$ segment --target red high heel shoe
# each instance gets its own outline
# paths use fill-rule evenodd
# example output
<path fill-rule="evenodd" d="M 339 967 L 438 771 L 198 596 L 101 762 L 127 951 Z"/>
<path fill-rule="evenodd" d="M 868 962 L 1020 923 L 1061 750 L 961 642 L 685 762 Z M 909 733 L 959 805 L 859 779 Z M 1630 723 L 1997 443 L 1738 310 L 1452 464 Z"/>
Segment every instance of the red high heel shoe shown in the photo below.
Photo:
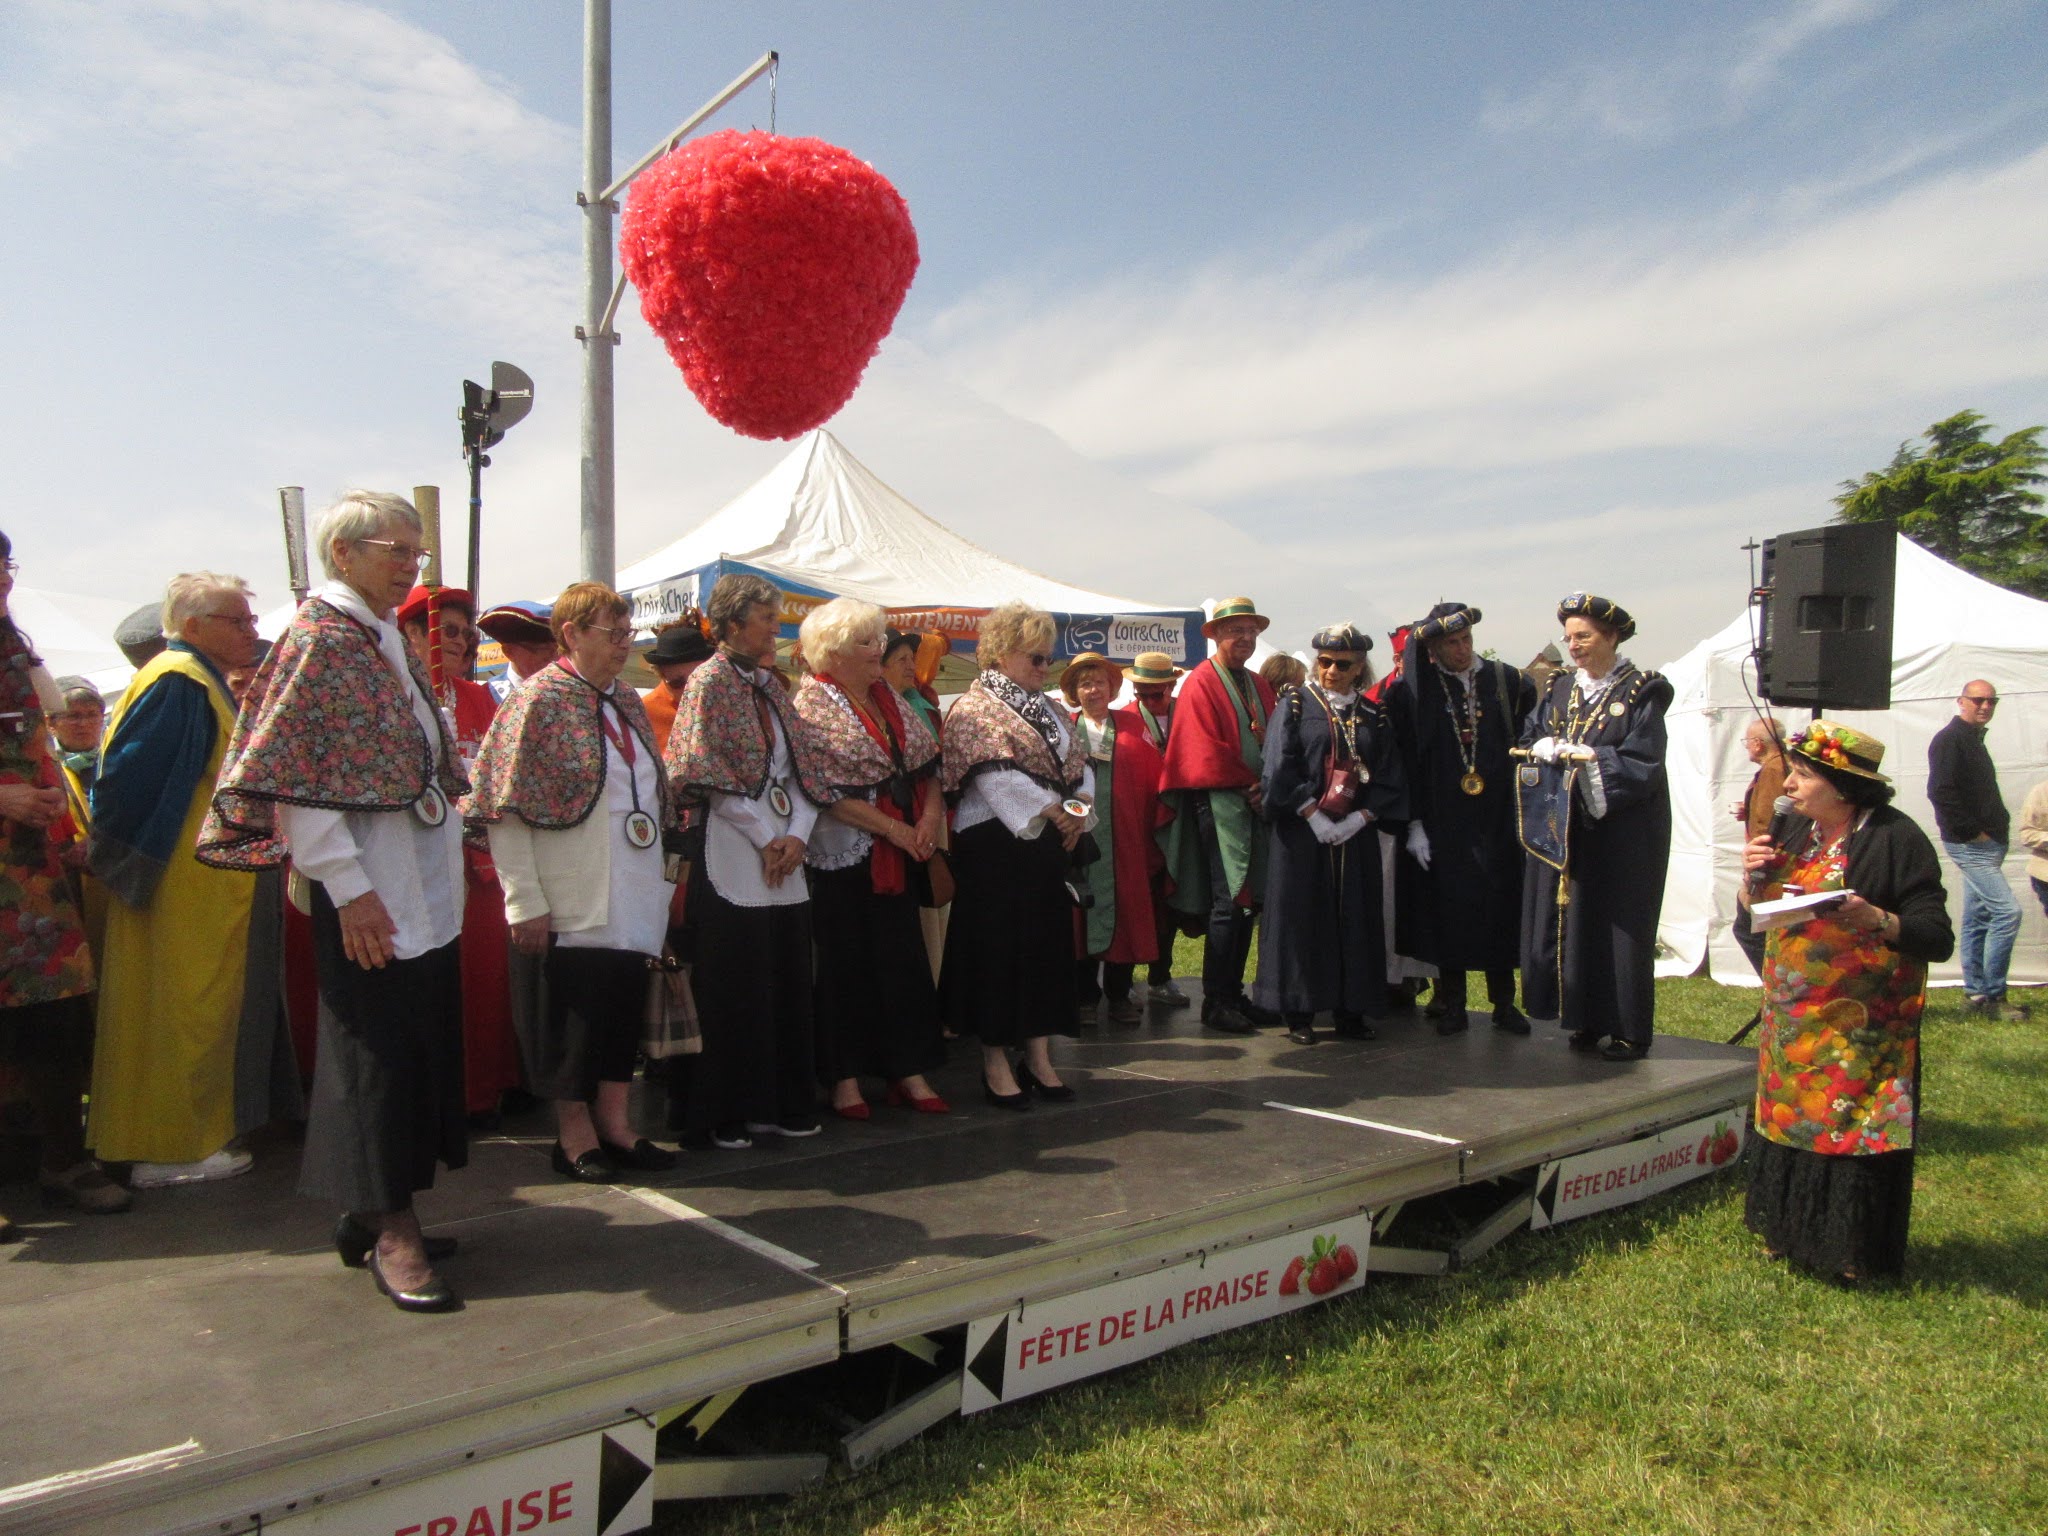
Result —
<path fill-rule="evenodd" d="M 950 1114 L 950 1105 L 938 1096 L 917 1097 L 910 1094 L 898 1083 L 893 1083 L 888 1087 L 887 1100 L 889 1105 L 897 1107 L 906 1106 L 918 1113 L 929 1114 Z"/>
<path fill-rule="evenodd" d="M 871 1105 L 863 1099 L 851 1104 L 842 1106 L 834 1105 L 833 1110 L 836 1115 L 846 1120 L 859 1122 L 869 1120 L 871 1116 Z"/>

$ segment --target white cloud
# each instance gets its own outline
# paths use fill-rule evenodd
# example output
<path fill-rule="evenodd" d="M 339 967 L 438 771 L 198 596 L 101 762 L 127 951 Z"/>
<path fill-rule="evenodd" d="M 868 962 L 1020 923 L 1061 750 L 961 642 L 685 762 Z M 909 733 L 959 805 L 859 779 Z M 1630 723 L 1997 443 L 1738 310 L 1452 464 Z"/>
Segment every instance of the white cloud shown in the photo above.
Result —
<path fill-rule="evenodd" d="M 1506 469 L 1589 461 L 1642 450 L 1721 448 L 1790 438 L 1881 410 L 1904 390 L 1971 390 L 2043 375 L 2038 343 L 2048 317 L 2048 148 L 2005 165 L 1924 182 L 1881 202 L 1763 240 L 1728 235 L 1707 246 L 1665 229 L 1615 230 L 1534 247 L 1413 284 L 1211 268 L 1174 282 L 1153 276 L 1033 304 L 964 305 L 933 324 L 927 344 L 974 388 L 1094 457 L 1143 471 L 1155 488 L 1217 506 L 1406 471 Z"/>
<path fill-rule="evenodd" d="M 1738 97 L 1746 97 L 1776 78 L 1780 65 L 1811 42 L 1830 33 L 1875 19 L 1892 9 L 1894 0 L 1800 0 L 1782 13 L 1759 24 L 1748 34 L 1746 49 L 1727 73 L 1727 87 Z"/>
<path fill-rule="evenodd" d="M 550 219 L 529 204 L 503 202 L 504 188 L 531 186 L 535 164 L 557 168 L 563 207 L 577 183 L 573 140 L 567 128 L 521 105 L 508 87 L 470 65 L 444 40 L 373 8 L 342 0 L 109 0 L 87 7 L 59 0 L 28 0 L 26 12 L 54 74 L 21 117 L 76 118 L 86 107 L 151 153 L 164 155 L 255 207 L 303 219 L 332 248 L 397 274 L 420 307 L 527 324 L 537 297 L 555 298 L 574 281 L 573 252 L 559 208 Z"/>

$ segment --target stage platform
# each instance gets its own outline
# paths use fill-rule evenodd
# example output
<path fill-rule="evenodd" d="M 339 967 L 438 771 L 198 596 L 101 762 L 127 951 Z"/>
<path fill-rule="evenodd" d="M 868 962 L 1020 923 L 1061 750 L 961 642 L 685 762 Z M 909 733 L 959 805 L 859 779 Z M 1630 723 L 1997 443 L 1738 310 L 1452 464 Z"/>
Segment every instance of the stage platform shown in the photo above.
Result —
<path fill-rule="evenodd" d="M 0 1252 L 0 1532 L 234 1533 L 300 1523 L 345 1532 L 352 1500 L 625 1422 L 653 1425 L 732 1400 L 736 1391 L 894 1343 L 951 1373 L 883 1427 L 847 1434 L 842 1459 L 856 1464 L 961 1406 L 960 1329 L 1032 1305 L 1514 1174 L 1496 1229 L 1439 1252 L 1373 1247 L 1366 1270 L 1442 1271 L 1528 1219 L 1534 1169 L 1718 1113 L 1738 1118 L 1753 1086 L 1753 1052 L 1667 1036 L 1645 1061 L 1618 1066 L 1571 1052 L 1554 1026 L 1518 1039 L 1473 1013 L 1470 1033 L 1444 1039 L 1416 1014 L 1382 1025 L 1380 1040 L 1296 1046 L 1275 1031 L 1244 1038 L 1203 1033 L 1192 1011 L 1152 1011 L 1140 1027 L 1097 1026 L 1055 1048 L 1077 1100 L 1016 1113 L 983 1105 L 973 1042 L 934 1081 L 956 1112 L 927 1117 L 878 1105 L 865 1125 L 828 1118 L 818 1138 L 685 1156 L 677 1171 L 631 1186 L 574 1186 L 551 1174 L 545 1117 L 473 1145 L 471 1163 L 419 1203 L 430 1231 L 460 1237 L 462 1251 L 442 1268 L 466 1304 L 449 1316 L 400 1315 L 327 1245 L 332 1214 L 294 1196 L 296 1148 L 272 1145 L 249 1175 L 223 1184 L 142 1193 L 125 1217 L 39 1220 L 19 1184 L 6 1197 L 28 1240 Z M 760 1477 L 661 1465 L 650 1484 L 660 1498 L 771 1487 L 789 1469 L 822 1471 L 820 1458 L 763 1458 Z"/>

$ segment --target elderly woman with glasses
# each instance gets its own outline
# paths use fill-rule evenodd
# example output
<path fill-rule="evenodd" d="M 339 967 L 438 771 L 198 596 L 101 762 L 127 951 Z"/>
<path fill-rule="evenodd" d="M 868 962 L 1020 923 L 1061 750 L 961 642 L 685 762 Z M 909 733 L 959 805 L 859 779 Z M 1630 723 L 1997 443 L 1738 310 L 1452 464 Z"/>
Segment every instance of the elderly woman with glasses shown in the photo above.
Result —
<path fill-rule="evenodd" d="M 1093 776 L 1081 738 L 1042 692 L 1052 659 L 1055 626 L 1051 615 L 1014 601 L 992 610 L 982 622 L 977 653 L 983 670 L 946 718 L 942 780 L 954 804 L 955 896 L 941 975 L 942 1011 L 957 1032 L 977 1034 L 982 1046 L 985 1099 L 997 1108 L 1028 1109 L 1032 1092 L 1049 1101 L 1074 1097 L 1049 1061 L 1049 1035 L 1072 1030 L 1077 1004 L 1069 856 L 1092 818 Z"/>
<path fill-rule="evenodd" d="M 651 962 L 662 954 L 673 887 L 665 867 L 665 842 L 677 823 L 645 711 L 635 690 L 618 682 L 633 639 L 629 604 L 603 583 L 582 582 L 565 589 L 552 608 L 560 655 L 508 700 L 483 741 L 465 817 L 488 828 L 513 941 L 525 955 L 546 956 L 546 1007 L 528 1047 L 535 1093 L 555 1101 L 558 1137 L 552 1153 L 556 1173 L 583 1182 L 610 1182 L 624 1171 L 662 1171 L 674 1166 L 675 1156 L 636 1134 L 630 1124 L 628 1099 Z"/>
<path fill-rule="evenodd" d="M 1363 696 L 1372 679 L 1368 657 L 1373 641 L 1354 624 L 1343 623 L 1316 632 L 1314 678 L 1278 696 L 1264 751 L 1261 806 L 1272 831 L 1257 972 L 1251 994 L 1254 1004 L 1279 1014 L 1295 1044 L 1315 1044 L 1314 1015 L 1328 1011 L 1339 1038 L 1372 1039 L 1366 1019 L 1384 1016 L 1386 991 L 1381 843 L 1372 827 L 1405 821 L 1409 809 L 1400 759 L 1380 707 Z"/>
<path fill-rule="evenodd" d="M 837 1115 L 858 1121 L 870 1118 L 859 1078 L 880 1076 L 888 1085 L 888 1102 L 929 1114 L 949 1111 L 923 1075 L 945 1061 L 936 998 L 918 914 L 929 893 L 927 869 L 944 827 L 944 802 L 937 783 L 939 744 L 882 675 L 886 617 L 880 607 L 841 597 L 813 610 L 803 621 L 799 639 L 815 670 L 799 685 L 794 702 L 799 721 L 817 745 L 829 800 L 809 847 L 817 954 L 816 1015 L 819 1073 Z"/>
<path fill-rule="evenodd" d="M 130 1162 L 136 1188 L 230 1177 L 250 1167 L 250 1154 L 228 1145 L 241 1130 L 235 1115 L 235 1068 L 255 880 L 248 873 L 209 868 L 193 849 L 238 712 L 225 673 L 249 658 L 257 640 L 249 588 L 237 577 L 196 571 L 172 579 L 161 610 L 166 649 L 141 669 L 112 714 L 93 795 L 92 872 L 112 896 L 107 912 L 88 1137 L 103 1161 Z"/>
<path fill-rule="evenodd" d="M 393 493 L 348 492 L 317 521 L 313 539 L 328 580 L 304 601 L 256 675 L 234 733 L 199 845 L 202 860 L 229 869 L 273 868 L 288 856 L 308 883 L 319 994 L 317 1057 L 300 1181 L 301 1192 L 331 1200 L 342 1209 L 333 1237 L 343 1264 L 369 1267 L 377 1286 L 402 1311 L 442 1311 L 460 1304 L 431 1265 L 453 1251 L 454 1239 L 424 1237 L 413 1197 L 434 1184 L 436 1163 L 457 1169 L 467 1161 L 458 947 L 464 894 L 461 823 L 451 807 L 470 787 L 429 681 L 393 620 L 423 561 L 421 518 L 409 502 Z"/>

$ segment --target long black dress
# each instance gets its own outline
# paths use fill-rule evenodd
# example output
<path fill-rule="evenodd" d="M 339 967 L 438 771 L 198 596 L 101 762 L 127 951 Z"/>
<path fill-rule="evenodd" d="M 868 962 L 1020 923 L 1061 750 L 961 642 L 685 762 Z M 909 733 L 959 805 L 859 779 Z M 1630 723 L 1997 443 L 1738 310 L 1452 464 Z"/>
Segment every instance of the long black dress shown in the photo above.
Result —
<path fill-rule="evenodd" d="M 1653 1035 L 1655 946 L 1671 837 L 1664 715 L 1674 694 L 1667 679 L 1620 659 L 1596 694 L 1580 693 L 1575 670 L 1554 675 L 1522 733 L 1524 745 L 1546 737 L 1593 747 L 1597 760 L 1587 765 L 1522 763 L 1517 774 L 1526 862 L 1522 920 L 1523 987 L 1526 1012 L 1540 1018 L 1552 1017 L 1584 1037 L 1613 1037 L 1647 1049 Z M 1561 882 L 1569 899 L 1560 905 Z"/>
<path fill-rule="evenodd" d="M 1337 846 L 1324 846 L 1300 811 L 1321 797 L 1333 744 L 1348 724 L 1367 779 L 1356 806 L 1379 824 L 1405 822 L 1409 810 L 1402 765 L 1383 715 L 1375 705 L 1354 695 L 1341 705 L 1312 683 L 1285 691 L 1275 706 L 1264 754 L 1263 812 L 1271 826 L 1268 873 L 1253 1002 L 1287 1016 L 1311 1016 L 1324 1010 L 1348 1017 L 1382 1017 L 1387 1010 L 1380 841 L 1371 825 Z"/>
<path fill-rule="evenodd" d="M 1399 682 L 1387 692 L 1386 710 L 1402 750 L 1412 818 L 1425 826 L 1432 856 L 1427 870 L 1403 849 L 1396 865 L 1396 947 L 1401 954 L 1434 964 L 1442 973 L 1509 970 L 1520 963 L 1524 855 L 1517 835 L 1514 765 L 1508 755 L 1538 697 L 1535 685 L 1518 669 L 1484 657 L 1477 661 L 1470 698 L 1464 680 L 1441 670 L 1424 654 L 1412 652 Z M 1482 786 L 1475 796 L 1462 787 L 1475 774 Z M 1460 738 L 1469 721 L 1474 738 L 1468 745 Z"/>

